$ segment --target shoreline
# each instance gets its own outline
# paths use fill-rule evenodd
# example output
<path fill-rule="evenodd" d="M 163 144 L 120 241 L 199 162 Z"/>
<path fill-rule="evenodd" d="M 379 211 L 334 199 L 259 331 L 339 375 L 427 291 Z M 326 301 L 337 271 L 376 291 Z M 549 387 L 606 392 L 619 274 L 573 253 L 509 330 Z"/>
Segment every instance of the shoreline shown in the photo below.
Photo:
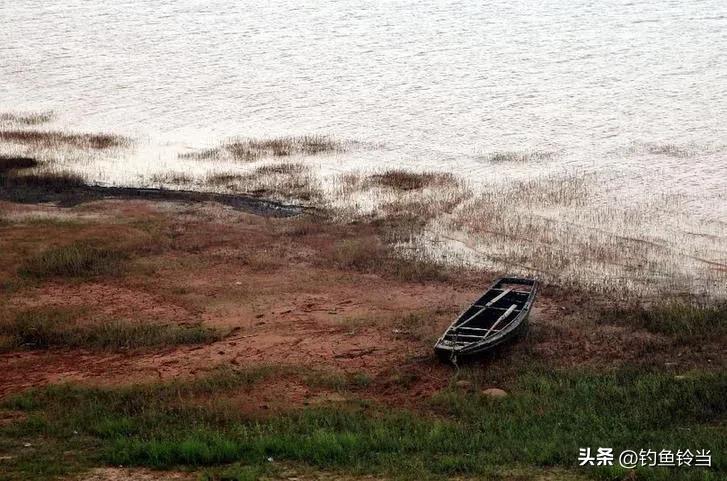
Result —
<path fill-rule="evenodd" d="M 125 481 L 130 478 L 274 479 L 437 479 L 495 477 L 499 479 L 586 479 L 614 475 L 612 470 L 574 468 L 575 445 L 604 446 L 616 439 L 627 448 L 646 440 L 654 447 L 718 450 L 724 436 L 727 304 L 668 283 L 668 297 L 631 288 L 608 289 L 613 277 L 589 285 L 588 270 L 570 270 L 585 259 L 595 271 L 614 262 L 635 276 L 664 246 L 551 219 L 539 210 L 546 208 L 570 215 L 602 215 L 587 209 L 595 182 L 582 176 L 550 177 L 477 194 L 455 174 L 398 169 L 341 175 L 333 191 L 324 189 L 307 161 L 274 154 L 325 146 L 317 138 L 253 140 L 221 147 L 206 155 L 238 155 L 246 169 L 206 175 L 203 184 L 226 192 L 99 186 L 52 160 L 0 155 L 0 420 L 0 462 L 12 481 Z M 507 266 L 527 263 L 538 268 L 542 286 L 531 313 L 529 334 L 479 361 L 455 368 L 437 361 L 432 345 L 442 332 Z M 468 263 L 447 251 L 455 241 L 476 252 L 486 240 L 490 249 L 480 254 L 492 264 Z M 197 185 L 185 172 L 171 172 L 155 180 L 160 184 Z M 726 469 L 716 455 L 714 472 L 705 472 L 704 480 L 716 480 Z M 575 264 L 561 248 L 581 250 Z M 645 213 L 624 213 L 633 224 Z M 73 143 L 94 138 L 72 135 Z"/>
<path fill-rule="evenodd" d="M 721 428 L 705 428 L 701 415 L 713 424 L 724 412 L 725 332 L 715 338 L 714 324 L 705 317 L 689 318 L 690 336 L 681 331 L 668 304 L 643 310 L 617 310 L 613 301 L 546 285 L 534 305 L 529 336 L 490 357 L 457 370 L 437 361 L 432 349 L 435 338 L 496 274 L 407 261 L 388 250 L 383 239 L 393 226 L 376 223 L 338 223 L 307 213 L 290 217 L 265 217 L 212 202 L 169 202 L 146 199 L 101 198 L 70 206 L 0 202 L 0 286 L 0 363 L 0 419 L 10 419 L 7 430 L 0 423 L 0 444 L 10 479 L 34 479 L 28 466 L 54 466 L 62 480 L 104 474 L 125 480 L 144 475 L 145 470 L 106 471 L 101 467 L 119 465 L 163 469 L 150 476 L 153 481 L 179 475 L 222 477 L 225 472 L 254 473 L 266 479 L 330 476 L 358 481 L 362 472 L 380 478 L 447 479 L 451 468 L 473 477 L 496 474 L 502 479 L 546 479 L 555 472 L 559 479 L 585 480 L 600 472 L 572 468 L 570 443 L 602 443 L 592 428 L 613 426 L 611 406 L 634 407 L 629 419 L 638 424 L 621 437 L 658 431 L 665 446 L 696 443 L 679 436 L 683 426 L 698 433 L 699 446 L 715 449 Z M 488 441 L 467 441 L 477 463 L 453 456 L 444 445 L 427 441 L 430 428 L 448 437 L 479 438 L 468 428 L 473 418 L 513 433 L 501 451 Z M 514 474 L 506 456 L 523 443 L 534 450 L 542 437 L 555 436 L 563 446 L 544 458 L 518 458 L 522 471 Z M 676 421 L 664 439 L 664 426 L 648 416 L 655 392 L 675 407 L 658 413 Z M 370 432 L 404 432 L 419 443 L 414 451 L 398 442 L 375 441 Z M 344 444 L 368 462 L 351 471 L 355 459 L 337 454 Z M 63 435 L 67 417 L 84 441 L 79 445 Z M 196 424 L 196 431 L 173 421 L 181 408 Z M 42 413 L 44 439 L 37 438 L 31 420 Z M 319 441 L 297 439 L 295 431 L 324 433 Z M 417 466 L 384 462 L 387 452 L 399 459 L 417 460 Z M 270 434 L 239 437 L 253 426 L 265 426 Z M 546 415 L 514 414 L 523 402 Z M 693 418 L 677 400 L 687 397 L 696 403 Z M 145 415 L 125 412 L 130 395 Z M 161 457 L 150 457 L 157 443 L 167 446 Z M 507 394 L 501 401 L 489 397 L 494 388 Z M 521 429 L 545 430 L 536 438 Z M 23 442 L 39 447 L 24 452 Z M 573 439 L 573 426 L 583 426 Z M 308 446 L 302 455 L 294 446 Z M 55 449 L 74 454 L 72 460 Z"/>

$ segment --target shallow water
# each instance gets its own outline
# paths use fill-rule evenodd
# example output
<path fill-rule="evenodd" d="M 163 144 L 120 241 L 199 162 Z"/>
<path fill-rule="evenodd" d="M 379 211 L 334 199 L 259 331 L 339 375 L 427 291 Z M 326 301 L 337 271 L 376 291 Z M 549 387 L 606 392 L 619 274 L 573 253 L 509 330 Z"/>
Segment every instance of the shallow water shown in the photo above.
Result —
<path fill-rule="evenodd" d="M 264 2 L 175 0 L 101 2 L 94 0 L 24 0 L 0 4 L 3 26 L 0 32 L 0 111 L 54 110 L 59 116 L 54 126 L 86 131 L 109 130 L 145 140 L 125 162 L 93 164 L 86 174 L 104 183 L 132 184 L 157 171 L 200 168 L 177 161 L 176 153 L 215 144 L 230 135 L 266 136 L 320 133 L 362 142 L 366 147 L 319 160 L 323 172 L 390 166 L 455 171 L 477 186 L 557 172 L 598 173 L 602 195 L 593 204 L 626 206 L 652 204 L 665 197 L 679 199 L 675 214 L 643 228 L 640 235 L 683 249 L 681 221 L 711 237 L 709 248 L 694 250 L 712 261 L 726 263 L 727 177 L 727 3 L 722 0 L 491 1 L 317 1 L 307 5 L 290 0 Z M 499 151 L 542 151 L 555 154 L 550 159 L 501 165 L 487 161 L 487 155 Z"/>
<path fill-rule="evenodd" d="M 449 161 L 459 166 L 463 156 L 491 150 L 556 149 L 591 158 L 635 142 L 664 142 L 705 146 L 727 141 L 724 118 L 727 113 L 727 4 L 721 0 L 689 1 L 628 0 L 584 1 L 397 1 L 375 2 L 322 1 L 306 6 L 294 1 L 247 2 L 236 0 L 119 2 L 28 0 L 3 3 L 0 9 L 5 20 L 0 39 L 0 75 L 4 83 L 0 104 L 5 109 L 54 109 L 68 124 L 91 130 L 108 129 L 184 142 L 209 142 L 228 135 L 267 135 L 324 132 L 417 153 L 422 162 Z"/>

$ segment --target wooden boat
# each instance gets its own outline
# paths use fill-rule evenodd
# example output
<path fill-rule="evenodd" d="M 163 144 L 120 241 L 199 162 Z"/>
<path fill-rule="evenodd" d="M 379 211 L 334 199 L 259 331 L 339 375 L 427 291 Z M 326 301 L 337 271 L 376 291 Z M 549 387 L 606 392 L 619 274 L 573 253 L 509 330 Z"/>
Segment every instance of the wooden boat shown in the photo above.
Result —
<path fill-rule="evenodd" d="M 478 299 L 453 322 L 435 344 L 435 352 L 442 358 L 454 363 L 459 359 L 471 357 L 484 353 L 503 343 L 513 339 L 526 332 L 528 324 L 528 316 L 537 292 L 537 280 L 511 277 L 504 277 L 499 279 Z"/>

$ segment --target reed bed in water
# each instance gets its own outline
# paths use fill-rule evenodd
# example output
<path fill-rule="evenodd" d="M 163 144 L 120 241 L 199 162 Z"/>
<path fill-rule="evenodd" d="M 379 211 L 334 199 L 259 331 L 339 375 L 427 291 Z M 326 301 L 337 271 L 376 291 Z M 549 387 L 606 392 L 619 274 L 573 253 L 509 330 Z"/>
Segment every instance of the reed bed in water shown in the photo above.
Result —
<path fill-rule="evenodd" d="M 683 145 L 671 143 L 646 143 L 638 147 L 634 147 L 633 150 L 638 151 L 642 151 L 649 154 L 656 155 L 679 158 L 687 158 L 695 156 L 700 150 L 698 146 L 694 145 Z"/>
<path fill-rule="evenodd" d="M 488 268 L 539 276 L 543 280 L 565 286 L 592 289 L 620 296 L 641 295 L 679 295 L 695 293 L 718 296 L 726 296 L 727 266 L 708 260 L 702 252 L 725 252 L 725 236 L 696 241 L 686 236 L 681 226 L 666 226 L 664 209 L 669 204 L 664 201 L 633 205 L 616 198 L 609 198 L 600 189 L 598 180 L 591 177 L 570 175 L 561 177 L 550 176 L 489 189 L 458 207 L 452 216 L 438 220 L 432 231 L 455 243 Z"/>
<path fill-rule="evenodd" d="M 392 169 L 373 173 L 350 172 L 335 177 L 330 183 L 328 194 L 329 201 L 338 217 L 346 221 L 353 220 L 360 216 L 378 216 L 386 220 L 399 232 L 405 232 L 407 228 L 418 230 L 425 224 L 438 216 L 448 214 L 464 200 L 472 195 L 472 190 L 463 180 L 449 173 L 431 172 L 411 172 L 398 169 Z"/>
<path fill-rule="evenodd" d="M 469 188 L 459 181 L 435 184 L 420 189 L 400 188 L 395 181 L 391 187 L 382 187 L 379 174 L 346 173 L 337 177 L 330 202 L 343 217 L 350 220 L 357 215 L 385 219 L 391 227 L 390 242 L 399 246 L 401 254 L 408 257 L 483 267 L 489 270 L 535 276 L 544 281 L 564 286 L 597 291 L 618 297 L 662 295 L 677 296 L 699 293 L 709 296 L 727 296 L 727 265 L 718 256 L 727 254 L 727 227 L 718 225 L 691 227 L 696 231 L 707 231 L 713 234 L 696 237 L 689 235 L 688 222 L 700 222 L 686 217 L 683 224 L 674 220 L 674 213 L 683 210 L 682 200 L 677 196 L 654 198 L 636 203 L 610 195 L 597 175 L 572 172 L 561 172 L 530 179 L 490 185 L 478 190 Z"/>
<path fill-rule="evenodd" d="M 533 151 L 497 151 L 484 155 L 483 158 L 488 161 L 493 163 L 524 162 L 544 160 L 548 160 L 553 158 L 557 155 L 556 152 L 537 150 Z"/>
<path fill-rule="evenodd" d="M 576 172 L 564 172 L 473 188 L 460 178 L 448 173 L 420 172 L 392 169 L 369 173 L 351 172 L 323 179 L 308 165 L 298 162 L 262 163 L 224 171 L 224 160 L 250 161 L 344 149 L 341 143 L 327 137 L 305 136 L 234 140 L 212 150 L 185 155 L 192 158 L 220 160 L 219 171 L 201 176 L 181 171 L 157 174 L 150 179 L 159 186 L 174 185 L 193 189 L 222 191 L 331 207 L 334 216 L 342 220 L 383 219 L 390 227 L 387 242 L 400 247 L 402 255 L 471 264 L 493 270 L 538 276 L 541 280 L 567 286 L 582 287 L 625 296 L 657 293 L 727 295 L 727 224 L 714 223 L 707 225 L 687 215 L 678 195 L 634 202 L 609 195 L 600 178 Z M 36 151 L 44 153 L 39 160 L 69 147 L 86 153 L 128 143 L 125 139 L 111 135 L 0 129 L 0 142 L 30 147 L 0 158 L 7 165 L 32 161 Z M 72 188 L 84 179 L 67 171 L 54 172 L 7 173 L 2 181 L 58 189 Z M 491 160 L 523 160 L 550 156 L 539 152 L 493 156 Z M 680 148 L 660 144 L 653 152 L 662 155 L 682 155 Z"/>
<path fill-rule="evenodd" d="M 0 125 L 6 124 L 11 125 L 34 126 L 50 122 L 55 119 L 55 113 L 51 111 L 47 111 L 45 112 L 6 112 L 0 113 Z"/>
<path fill-rule="evenodd" d="M 0 114 L 0 138 L 0 158 L 26 158 L 58 168 L 76 169 L 80 163 L 88 164 L 103 159 L 116 161 L 122 149 L 127 149 L 133 146 L 134 142 L 131 138 L 111 133 L 88 133 L 63 130 L 53 130 L 35 127 L 53 119 L 50 113 L 28 114 L 6 114 Z"/>
<path fill-rule="evenodd" d="M 98 133 L 76 133 L 57 131 L 45 131 L 10 129 L 0 129 L 0 141 L 5 142 L 27 145 L 38 148 L 43 148 L 50 149 L 60 147 L 70 147 L 80 149 L 87 149 L 100 150 L 127 146 L 132 142 L 128 138 L 112 134 Z"/>
<path fill-rule="evenodd" d="M 36 172 L 24 173 L 17 172 L 3 173 L 0 170 L 0 186 L 27 189 L 41 189 L 59 192 L 65 190 L 86 186 L 85 179 L 76 173 L 64 170 L 41 170 Z"/>
<path fill-rule="evenodd" d="M 453 175 L 449 173 L 421 172 L 411 172 L 399 169 L 395 169 L 371 175 L 368 179 L 371 185 L 394 189 L 392 190 L 405 191 L 418 190 L 426 188 L 443 187 L 457 185 L 457 181 Z"/>
<path fill-rule="evenodd" d="M 310 167 L 299 163 L 284 162 L 262 165 L 250 171 L 240 173 L 236 172 L 219 172 L 209 175 L 202 181 L 202 185 L 227 192 L 251 195 L 271 198 L 276 200 L 313 202 L 323 203 L 323 196 L 319 179 L 315 176 Z"/>
<path fill-rule="evenodd" d="M 288 136 L 265 139 L 245 138 L 232 139 L 218 147 L 190 153 L 180 154 L 180 158 L 205 159 L 222 159 L 227 158 L 238 161 L 250 162 L 266 157 L 283 157 L 295 155 L 311 155 L 328 152 L 344 151 L 344 144 L 330 137 L 321 135 L 305 135 L 303 136 Z"/>
<path fill-rule="evenodd" d="M 163 186 L 171 184 L 174 185 L 185 185 L 194 183 L 194 178 L 190 175 L 185 172 L 177 171 L 169 171 L 171 172 L 157 173 L 151 176 L 151 180 L 153 184 Z"/>
<path fill-rule="evenodd" d="M 28 169 L 29 168 L 37 167 L 39 164 L 35 159 L 28 157 L 4 155 L 0 155 L 0 175 L 1 175 L 12 170 Z"/>

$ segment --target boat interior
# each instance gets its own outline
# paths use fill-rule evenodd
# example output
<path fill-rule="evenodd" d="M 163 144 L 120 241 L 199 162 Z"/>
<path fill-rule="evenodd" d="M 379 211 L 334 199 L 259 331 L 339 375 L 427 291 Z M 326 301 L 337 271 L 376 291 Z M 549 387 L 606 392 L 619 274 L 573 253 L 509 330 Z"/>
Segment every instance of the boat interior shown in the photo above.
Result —
<path fill-rule="evenodd" d="M 496 287 L 489 290 L 461 315 L 453 329 L 444 337 L 448 340 L 453 340 L 456 336 L 458 345 L 477 341 L 501 331 L 520 313 L 525 306 L 530 296 L 532 285 L 500 283 Z"/>

